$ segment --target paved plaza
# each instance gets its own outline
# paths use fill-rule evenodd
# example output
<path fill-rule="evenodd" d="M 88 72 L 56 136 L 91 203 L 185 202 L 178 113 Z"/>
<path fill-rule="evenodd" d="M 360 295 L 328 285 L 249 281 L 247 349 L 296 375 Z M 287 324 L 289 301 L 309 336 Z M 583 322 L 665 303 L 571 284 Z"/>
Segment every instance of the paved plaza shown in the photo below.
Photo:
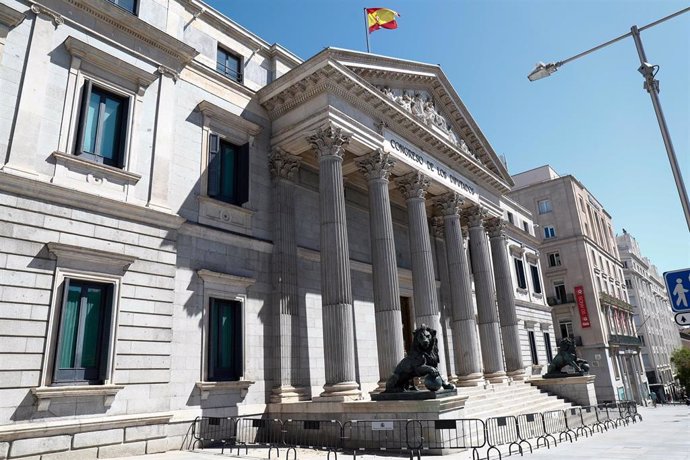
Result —
<path fill-rule="evenodd" d="M 560 443 L 556 447 L 535 449 L 532 454 L 526 453 L 524 458 L 535 459 L 541 458 L 560 459 L 591 459 L 624 460 L 640 459 L 649 460 L 690 460 L 690 406 L 675 405 L 652 408 L 639 407 L 643 421 L 592 435 L 585 438 L 581 437 L 577 441 Z M 211 460 L 223 457 L 238 457 L 230 454 L 221 455 L 219 450 L 208 450 L 203 452 L 170 452 L 162 454 L 124 458 L 119 460 Z M 298 450 L 298 460 L 325 460 L 327 456 L 325 452 Z M 463 460 L 472 458 L 470 451 L 441 457 L 447 460 Z M 241 456 L 241 458 L 267 458 L 267 450 L 250 450 L 250 456 Z M 368 454 L 357 457 L 365 460 L 394 458 Z M 503 457 L 507 457 L 507 451 L 503 449 Z M 281 450 L 281 457 L 285 457 L 285 450 Z M 482 456 L 486 455 L 485 447 L 481 452 Z M 498 458 L 494 451 L 491 458 Z M 339 457 L 350 457 L 340 453 Z"/>

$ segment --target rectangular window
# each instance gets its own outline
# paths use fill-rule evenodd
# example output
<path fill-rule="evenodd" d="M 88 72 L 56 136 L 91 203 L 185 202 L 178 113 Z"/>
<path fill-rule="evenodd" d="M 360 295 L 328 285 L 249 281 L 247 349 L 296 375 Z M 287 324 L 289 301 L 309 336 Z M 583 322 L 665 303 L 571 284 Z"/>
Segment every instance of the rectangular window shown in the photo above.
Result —
<path fill-rule="evenodd" d="M 553 359 L 551 342 L 550 339 L 550 334 L 547 332 L 543 333 L 544 337 L 545 348 L 547 359 L 547 363 L 551 363 Z"/>
<path fill-rule="evenodd" d="M 242 83 L 241 58 L 219 47 L 217 50 L 217 65 L 216 70 L 227 77 L 237 82 Z"/>
<path fill-rule="evenodd" d="M 528 222 L 524 221 L 523 222 L 523 228 L 525 232 L 530 233 L 529 230 L 529 226 Z"/>
<path fill-rule="evenodd" d="M 522 289 L 526 289 L 526 280 L 523 261 L 514 257 L 514 261 L 516 272 L 518 287 Z"/>
<path fill-rule="evenodd" d="M 552 208 L 551 203 L 549 199 L 544 199 L 546 200 L 542 200 L 538 201 L 538 208 L 539 214 L 543 214 L 547 213 L 552 212 Z"/>
<path fill-rule="evenodd" d="M 114 94 L 95 85 L 90 81 L 86 79 L 83 89 L 81 110 L 79 116 L 78 138 L 76 150 L 76 154 L 81 155 L 93 161 L 116 167 L 122 167 L 123 163 L 125 144 L 127 133 L 127 123 L 129 98 Z"/>
<path fill-rule="evenodd" d="M 557 300 L 559 304 L 565 303 L 566 301 L 566 291 L 565 286 L 563 281 L 554 281 L 554 292 Z"/>
<path fill-rule="evenodd" d="M 105 378 L 109 343 L 113 285 L 66 278 L 64 284 L 63 299 L 61 308 L 53 383 L 82 383 L 101 384 Z"/>
<path fill-rule="evenodd" d="M 208 376 L 208 381 L 228 381 L 239 380 L 243 374 L 242 358 L 243 354 L 242 345 L 242 302 L 211 298 L 209 311 Z"/>
<path fill-rule="evenodd" d="M 530 269 L 532 278 L 533 286 L 533 291 L 536 293 L 540 293 L 542 292 L 540 279 L 538 267 L 536 265 L 530 264 Z"/>
<path fill-rule="evenodd" d="M 556 236 L 555 229 L 553 226 L 545 226 L 544 229 L 544 238 L 546 239 L 553 238 Z"/>
<path fill-rule="evenodd" d="M 628 289 L 632 289 L 632 284 L 631 280 L 627 279 L 625 280 L 625 284 Z"/>
<path fill-rule="evenodd" d="M 136 14 L 137 1 L 135 0 L 107 0 L 110 2 L 120 7 L 121 8 L 126 10 L 133 14 Z"/>
<path fill-rule="evenodd" d="M 231 204 L 240 205 L 248 201 L 249 156 L 248 145 L 240 146 L 234 145 L 221 139 L 215 134 L 211 134 L 209 141 L 208 191 L 208 196 Z"/>
<path fill-rule="evenodd" d="M 560 322 L 559 326 L 560 326 L 561 337 L 562 339 L 568 337 L 573 337 L 573 331 L 572 322 L 567 321 L 569 322 Z"/>
<path fill-rule="evenodd" d="M 507 212 L 508 219 L 509 223 L 514 224 L 514 216 L 511 212 Z"/>
<path fill-rule="evenodd" d="M 624 268 L 628 268 L 628 264 L 627 261 L 623 261 L 623 264 Z"/>
<path fill-rule="evenodd" d="M 537 352 L 535 336 L 534 331 L 528 331 L 530 349 L 532 364 L 539 364 L 538 361 L 538 356 Z"/>
<path fill-rule="evenodd" d="M 561 261 L 559 252 L 553 252 L 555 253 L 551 253 L 547 254 L 549 265 L 549 267 L 554 267 L 559 266 L 561 265 Z"/>

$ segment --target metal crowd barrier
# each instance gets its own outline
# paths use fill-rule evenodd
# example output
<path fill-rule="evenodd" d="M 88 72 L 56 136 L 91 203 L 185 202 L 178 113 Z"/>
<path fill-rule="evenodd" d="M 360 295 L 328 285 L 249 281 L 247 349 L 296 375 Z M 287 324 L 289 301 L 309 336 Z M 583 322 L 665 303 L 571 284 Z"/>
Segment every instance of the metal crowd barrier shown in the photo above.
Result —
<path fill-rule="evenodd" d="M 581 409 L 578 407 L 566 409 L 564 411 L 566 422 L 568 429 L 572 431 L 576 434 L 576 438 L 583 435 L 586 437 L 589 436 L 589 433 L 585 426 L 584 426 L 581 413 Z"/>
<path fill-rule="evenodd" d="M 599 424 L 596 413 L 596 406 L 582 406 L 580 409 L 580 413 L 582 421 L 583 426 L 583 430 L 588 431 L 591 436 L 594 432 L 596 430 L 603 433 L 603 430 Z"/>
<path fill-rule="evenodd" d="M 237 453 L 239 456 L 241 448 L 245 448 L 245 454 L 248 454 L 248 448 L 267 448 L 269 460 L 274 448 L 279 458 L 280 455 L 279 447 L 282 443 L 283 424 L 281 420 L 264 418 L 257 416 L 237 418 L 235 422 L 235 441 L 237 449 Z"/>
<path fill-rule="evenodd" d="M 574 432 L 568 428 L 566 421 L 564 410 L 553 410 L 544 412 L 542 416 L 544 423 L 544 430 L 548 438 L 549 435 L 556 445 L 555 434 L 559 435 L 558 442 L 563 442 L 564 439 L 568 439 L 572 444 L 573 440 L 573 436 L 577 437 Z"/>
<path fill-rule="evenodd" d="M 602 427 L 607 430 L 610 428 L 617 428 L 616 422 L 612 420 L 608 409 L 600 404 L 596 408 L 597 419 L 599 423 Z"/>
<path fill-rule="evenodd" d="M 555 439 L 551 435 L 546 433 L 546 428 L 543 413 L 532 413 L 530 414 L 521 414 L 517 416 L 518 428 L 518 434 L 520 438 L 525 441 L 528 439 L 536 439 L 536 447 L 540 448 L 540 441 L 543 441 L 545 447 L 550 448 L 549 436 L 554 441 L 554 445 L 556 445 Z"/>
<path fill-rule="evenodd" d="M 194 441 L 192 444 L 192 450 L 198 446 L 202 448 L 209 447 L 220 447 L 223 454 L 225 447 L 235 445 L 235 419 L 231 417 L 207 417 L 201 416 L 194 419 L 192 434 Z"/>
<path fill-rule="evenodd" d="M 339 421 L 333 420 L 289 420 L 283 421 L 283 445 L 287 447 L 286 460 L 289 460 L 289 455 L 292 450 L 294 456 L 294 460 L 297 458 L 296 448 L 308 448 L 318 450 L 324 450 L 328 452 L 327 459 L 329 459 L 332 452 L 337 460 L 337 453 L 342 447 L 342 425 Z"/>
<path fill-rule="evenodd" d="M 531 444 L 526 440 L 520 438 L 518 430 L 518 423 L 516 417 L 512 416 L 507 416 L 503 417 L 496 417 L 487 419 L 485 423 L 487 440 L 489 447 L 487 451 L 487 460 L 494 449 L 499 455 L 499 460 L 501 459 L 501 453 L 497 446 L 504 445 L 509 445 L 509 454 L 512 455 L 512 449 L 514 445 L 520 454 L 523 455 L 522 443 L 526 443 L 530 448 L 530 452 L 532 452 Z"/>
<path fill-rule="evenodd" d="M 407 439 L 406 426 L 409 420 L 390 419 L 392 420 L 354 420 L 345 422 L 342 426 L 342 449 L 345 451 L 352 451 L 354 460 L 359 453 L 382 451 L 400 453 L 409 452 Z"/>
<path fill-rule="evenodd" d="M 631 421 L 635 424 L 638 420 L 641 421 L 642 419 L 641 415 L 637 411 L 637 405 L 635 401 L 623 401 L 618 404 L 619 406 L 619 411 L 622 417 L 626 419 L 626 421 Z"/>
<path fill-rule="evenodd" d="M 473 460 L 479 460 L 480 456 L 478 449 L 486 445 L 486 425 L 481 419 L 450 419 L 448 420 L 411 420 L 407 422 L 406 429 L 407 446 L 411 451 L 411 458 L 416 454 L 419 459 L 423 451 L 435 451 L 440 454 L 443 450 L 460 449 L 472 449 Z"/>

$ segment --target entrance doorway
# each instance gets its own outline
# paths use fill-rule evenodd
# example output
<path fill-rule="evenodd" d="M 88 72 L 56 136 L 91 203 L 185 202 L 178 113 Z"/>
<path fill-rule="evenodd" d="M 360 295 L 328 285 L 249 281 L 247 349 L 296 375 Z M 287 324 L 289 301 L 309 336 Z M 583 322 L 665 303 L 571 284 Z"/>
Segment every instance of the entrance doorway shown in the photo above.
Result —
<path fill-rule="evenodd" d="M 404 348 L 406 355 L 409 351 L 412 343 L 413 323 L 413 315 L 410 297 L 404 297 L 400 297 L 401 312 L 403 335 Z"/>

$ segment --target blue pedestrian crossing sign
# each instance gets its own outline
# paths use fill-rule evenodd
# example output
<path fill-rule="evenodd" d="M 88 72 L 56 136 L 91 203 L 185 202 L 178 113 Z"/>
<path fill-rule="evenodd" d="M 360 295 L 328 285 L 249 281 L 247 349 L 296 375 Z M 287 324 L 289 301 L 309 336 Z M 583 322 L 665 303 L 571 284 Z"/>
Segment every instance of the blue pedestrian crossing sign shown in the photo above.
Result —
<path fill-rule="evenodd" d="M 690 311 L 690 268 L 685 269 L 666 272 L 663 274 L 671 302 L 672 309 L 676 312 L 685 312 Z"/>

